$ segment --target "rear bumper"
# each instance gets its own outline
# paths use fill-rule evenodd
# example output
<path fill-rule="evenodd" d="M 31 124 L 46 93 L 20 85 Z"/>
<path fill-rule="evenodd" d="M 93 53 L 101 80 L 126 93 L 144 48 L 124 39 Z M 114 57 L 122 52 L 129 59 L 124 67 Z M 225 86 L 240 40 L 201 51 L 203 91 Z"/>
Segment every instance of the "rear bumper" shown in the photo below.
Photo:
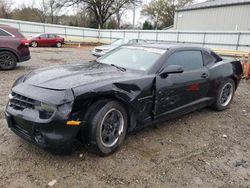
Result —
<path fill-rule="evenodd" d="M 8 126 L 15 134 L 27 141 L 39 147 L 47 150 L 54 153 L 60 153 L 69 154 L 72 149 L 72 145 L 76 136 L 80 129 L 80 126 L 66 126 L 66 120 L 62 120 L 58 119 L 57 120 L 53 120 L 47 123 L 38 123 L 30 121 L 25 120 L 20 116 L 16 114 L 11 113 L 6 110 L 5 114 Z"/>
<path fill-rule="evenodd" d="M 31 56 L 29 55 L 27 56 L 23 56 L 19 58 L 19 62 L 22 62 L 27 61 L 31 59 Z"/>

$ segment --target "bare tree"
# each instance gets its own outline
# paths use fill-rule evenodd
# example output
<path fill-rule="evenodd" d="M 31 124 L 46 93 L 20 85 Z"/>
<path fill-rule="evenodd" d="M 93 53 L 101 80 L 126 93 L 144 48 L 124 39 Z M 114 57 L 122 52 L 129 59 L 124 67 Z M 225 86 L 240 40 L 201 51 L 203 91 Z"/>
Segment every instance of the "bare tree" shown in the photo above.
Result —
<path fill-rule="evenodd" d="M 117 23 L 117 29 L 119 29 L 121 25 L 121 19 L 125 12 L 129 9 L 133 9 L 135 5 L 136 6 L 137 6 L 141 4 L 141 0 L 114 0 L 114 8 L 117 10 L 115 14 Z"/>
<path fill-rule="evenodd" d="M 40 2 L 39 0 L 39 7 L 43 14 L 41 16 L 41 20 L 44 24 L 45 23 L 47 22 L 48 8 L 48 7 L 45 0 L 41 0 Z"/>
<path fill-rule="evenodd" d="M 79 25 L 82 26 L 88 26 L 92 23 L 90 23 L 91 21 L 91 17 L 93 16 L 90 16 L 94 14 L 90 12 L 86 4 L 82 3 L 78 4 L 76 7 L 76 11 L 75 16 L 77 20 Z"/>
<path fill-rule="evenodd" d="M 175 10 L 184 6 L 188 4 L 190 4 L 194 2 L 194 0 L 152 0 L 149 4 L 144 6 L 142 11 L 142 15 L 149 17 L 153 22 L 154 24 L 154 28 L 156 29 L 160 27 L 166 27 L 172 25 L 173 25 Z"/>
<path fill-rule="evenodd" d="M 12 11 L 12 15 L 11 18 L 14 19 L 29 21 L 41 22 L 42 21 L 41 19 L 43 16 L 43 12 L 36 8 L 35 9 L 34 3 L 27 5 L 23 3 L 23 4 L 20 5 L 19 8 L 17 8 Z"/>
<path fill-rule="evenodd" d="M 13 3 L 12 0 L 0 0 L 0 18 L 11 18 L 11 11 Z"/>
<path fill-rule="evenodd" d="M 58 13 L 62 10 L 63 6 L 63 5 L 60 0 L 41 0 L 39 3 L 41 11 L 43 12 L 43 19 L 42 17 L 43 22 L 48 22 L 54 24 L 52 23 L 57 23 L 57 20 L 55 18 L 60 14 Z"/>
<path fill-rule="evenodd" d="M 105 23 L 110 19 L 112 15 L 114 15 L 118 12 L 125 8 L 128 4 L 132 4 L 130 3 L 138 0 L 66 0 L 69 6 L 76 4 L 83 3 L 85 3 L 87 7 L 94 15 L 99 28 L 103 28 Z"/>

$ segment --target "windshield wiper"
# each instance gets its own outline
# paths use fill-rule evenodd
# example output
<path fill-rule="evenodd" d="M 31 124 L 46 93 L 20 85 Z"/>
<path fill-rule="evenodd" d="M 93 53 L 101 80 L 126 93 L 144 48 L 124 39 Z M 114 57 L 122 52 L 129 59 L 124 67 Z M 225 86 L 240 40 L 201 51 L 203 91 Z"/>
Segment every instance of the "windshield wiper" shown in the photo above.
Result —
<path fill-rule="evenodd" d="M 123 72 L 127 71 L 126 70 L 125 68 L 112 64 L 109 64 L 114 67 L 115 67 Z"/>

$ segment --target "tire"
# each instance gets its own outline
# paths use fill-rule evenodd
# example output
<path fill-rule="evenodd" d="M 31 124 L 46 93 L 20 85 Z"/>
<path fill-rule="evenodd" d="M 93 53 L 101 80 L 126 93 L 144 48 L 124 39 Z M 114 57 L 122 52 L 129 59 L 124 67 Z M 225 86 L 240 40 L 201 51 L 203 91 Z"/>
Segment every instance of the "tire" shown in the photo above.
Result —
<path fill-rule="evenodd" d="M 213 105 L 212 106 L 215 110 L 220 111 L 227 109 L 230 105 L 234 96 L 235 90 L 235 82 L 231 79 L 226 79 L 225 81 L 221 83 L 217 92 L 216 93 L 215 101 Z"/>
<path fill-rule="evenodd" d="M 15 55 L 13 53 L 9 52 L 0 52 L 0 69 L 5 70 L 11 70 L 15 68 L 17 64 L 17 59 Z"/>
<path fill-rule="evenodd" d="M 114 101 L 99 101 L 90 108 L 91 112 L 87 122 L 86 130 L 82 131 L 82 135 L 85 145 L 88 150 L 101 156 L 106 156 L 111 154 L 115 152 L 122 144 L 125 138 L 127 130 L 128 124 L 128 118 L 127 113 L 125 109 L 121 103 Z"/>
<path fill-rule="evenodd" d="M 57 42 L 56 45 L 57 48 L 61 48 L 62 47 L 62 43 L 61 42 Z"/>
<path fill-rule="evenodd" d="M 31 47 L 33 47 L 35 48 L 39 45 L 38 44 L 36 41 L 32 41 L 31 43 Z"/>

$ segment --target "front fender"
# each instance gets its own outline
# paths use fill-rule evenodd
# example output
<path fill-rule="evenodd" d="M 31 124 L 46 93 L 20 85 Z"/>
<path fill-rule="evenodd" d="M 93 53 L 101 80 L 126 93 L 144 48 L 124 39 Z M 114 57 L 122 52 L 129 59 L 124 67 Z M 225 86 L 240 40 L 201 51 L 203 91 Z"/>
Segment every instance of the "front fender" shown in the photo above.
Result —
<path fill-rule="evenodd" d="M 95 89 L 91 89 L 91 86 L 87 86 L 73 89 L 75 94 L 74 111 L 84 111 L 88 110 L 91 105 L 95 102 L 99 100 L 105 99 L 116 100 L 120 102 L 125 105 L 132 118 L 132 114 L 135 115 L 136 122 L 140 122 L 152 116 L 153 102 L 153 81 L 154 77 L 149 77 L 135 81 L 119 82 L 114 82 L 114 83 L 102 86 Z"/>

